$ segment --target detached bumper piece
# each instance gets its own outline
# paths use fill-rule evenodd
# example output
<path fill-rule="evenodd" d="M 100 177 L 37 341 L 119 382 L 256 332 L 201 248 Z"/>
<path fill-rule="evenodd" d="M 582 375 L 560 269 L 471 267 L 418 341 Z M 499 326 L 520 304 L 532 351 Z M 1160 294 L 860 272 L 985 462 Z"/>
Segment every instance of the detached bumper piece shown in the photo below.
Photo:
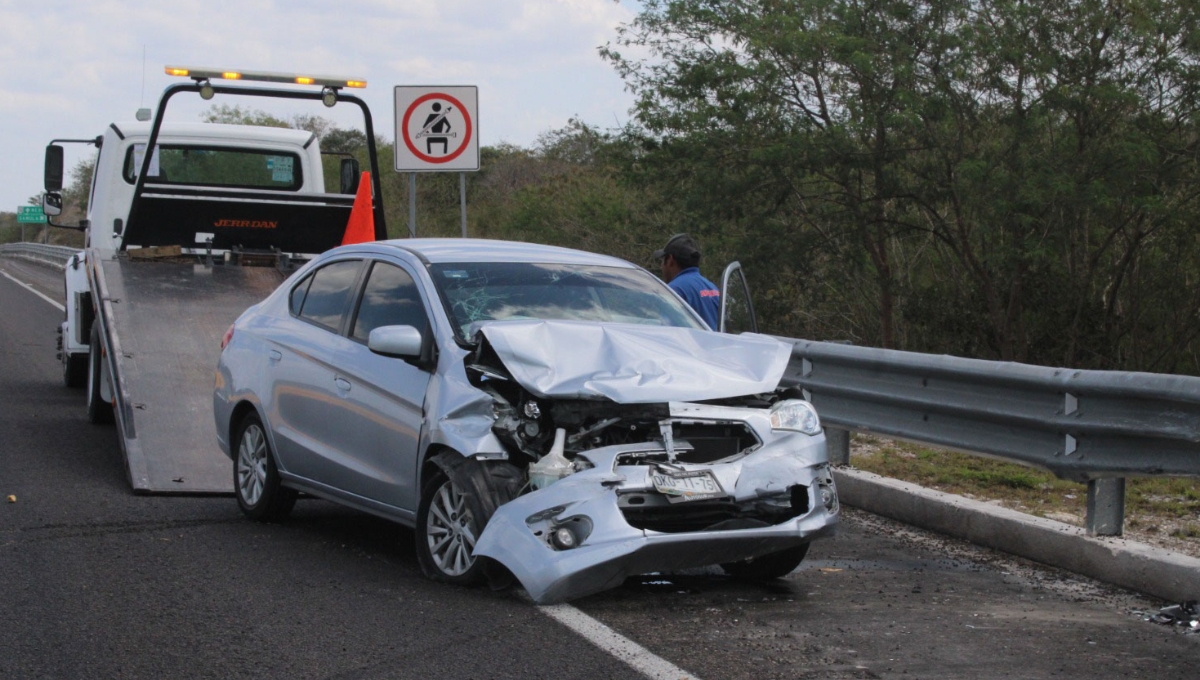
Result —
<path fill-rule="evenodd" d="M 537 603 L 546 604 L 574 599 L 619 586 L 627 577 L 650 572 L 673 571 L 744 560 L 777 552 L 835 532 L 839 507 L 828 466 L 823 437 L 786 437 L 735 461 L 684 467 L 711 470 L 728 498 L 674 503 L 655 491 L 651 478 L 653 465 L 617 465 L 618 456 L 632 452 L 653 452 L 654 444 L 634 444 L 599 448 L 580 454 L 595 466 L 500 506 L 480 536 L 474 552 L 500 562 L 514 574 Z"/>

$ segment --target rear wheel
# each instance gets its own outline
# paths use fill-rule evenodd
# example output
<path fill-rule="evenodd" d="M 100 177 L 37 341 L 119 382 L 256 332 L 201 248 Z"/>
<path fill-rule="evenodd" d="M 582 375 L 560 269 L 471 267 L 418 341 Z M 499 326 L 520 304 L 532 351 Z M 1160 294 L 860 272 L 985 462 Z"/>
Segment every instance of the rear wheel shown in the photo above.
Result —
<path fill-rule="evenodd" d="M 474 557 L 473 550 L 481 529 L 468 499 L 452 482 L 442 470 L 438 469 L 424 485 L 416 521 L 416 551 L 424 573 L 435 580 L 464 585 L 480 583 L 484 575 L 483 561 Z"/>
<path fill-rule="evenodd" d="M 284 519 L 292 511 L 298 495 L 296 491 L 283 486 L 261 421 L 256 413 L 250 413 L 240 422 L 234 442 L 234 485 L 239 507 L 250 518 L 262 521 L 271 521 Z"/>
<path fill-rule="evenodd" d="M 88 356 L 87 379 L 86 391 L 87 395 L 87 415 L 90 422 L 96 424 L 110 424 L 114 422 L 114 414 L 112 405 L 103 399 L 101 393 L 102 371 L 102 348 L 100 342 L 98 326 L 93 323 Z"/>
<path fill-rule="evenodd" d="M 807 554 L 810 544 L 806 543 L 785 550 L 755 558 L 721 565 L 722 569 L 731 576 L 738 579 L 750 581 L 763 581 L 781 578 L 789 574 L 797 568 Z"/>

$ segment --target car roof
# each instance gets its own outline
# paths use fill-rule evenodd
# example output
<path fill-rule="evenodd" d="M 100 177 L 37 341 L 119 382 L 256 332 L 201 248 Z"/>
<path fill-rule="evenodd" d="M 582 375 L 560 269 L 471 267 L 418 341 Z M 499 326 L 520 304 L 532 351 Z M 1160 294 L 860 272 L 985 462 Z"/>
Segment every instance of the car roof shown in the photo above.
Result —
<path fill-rule="evenodd" d="M 400 239 L 378 242 L 379 245 L 394 247 L 411 252 L 428 263 L 481 262 L 523 262 L 581 264 L 629 268 L 635 268 L 632 264 L 619 258 L 566 248 L 531 243 L 485 239 L 439 238 L 420 238 L 416 239 Z"/>

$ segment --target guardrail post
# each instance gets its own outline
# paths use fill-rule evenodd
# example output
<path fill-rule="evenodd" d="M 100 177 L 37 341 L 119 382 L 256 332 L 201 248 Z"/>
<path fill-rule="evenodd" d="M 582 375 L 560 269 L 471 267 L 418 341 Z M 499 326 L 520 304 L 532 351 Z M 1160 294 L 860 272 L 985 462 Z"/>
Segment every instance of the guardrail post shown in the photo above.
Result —
<path fill-rule="evenodd" d="M 1086 527 L 1088 534 L 1102 536 L 1119 536 L 1123 534 L 1123 522 L 1125 499 L 1125 478 L 1103 478 L 1088 480 Z"/>
<path fill-rule="evenodd" d="M 832 465 L 849 465 L 850 461 L 850 431 L 837 428 L 827 427 L 824 428 L 829 460 Z"/>

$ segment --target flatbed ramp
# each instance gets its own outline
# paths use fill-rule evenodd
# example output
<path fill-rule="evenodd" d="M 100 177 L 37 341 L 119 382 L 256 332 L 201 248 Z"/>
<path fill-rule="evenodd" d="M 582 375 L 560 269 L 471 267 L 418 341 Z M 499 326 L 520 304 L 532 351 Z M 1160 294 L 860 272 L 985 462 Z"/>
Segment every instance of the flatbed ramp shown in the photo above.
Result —
<path fill-rule="evenodd" d="M 212 395 L 222 336 L 244 309 L 262 300 L 282 282 L 285 275 L 273 267 L 209 266 L 187 262 L 132 261 L 125 256 L 102 261 L 94 273 L 102 295 L 100 322 L 115 384 L 117 421 L 133 490 L 142 493 L 232 493 L 232 464 L 217 446 L 212 413 Z"/>

